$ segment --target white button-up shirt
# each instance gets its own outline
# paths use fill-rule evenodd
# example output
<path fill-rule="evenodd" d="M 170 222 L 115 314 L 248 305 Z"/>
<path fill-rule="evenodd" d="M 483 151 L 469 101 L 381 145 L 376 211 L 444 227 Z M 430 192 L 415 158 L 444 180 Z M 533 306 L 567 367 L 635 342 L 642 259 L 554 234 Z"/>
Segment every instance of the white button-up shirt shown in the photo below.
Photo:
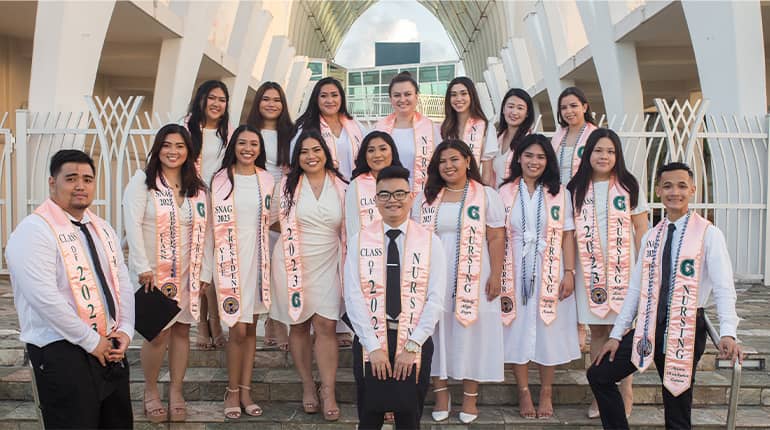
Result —
<path fill-rule="evenodd" d="M 94 351 L 101 337 L 91 327 L 80 319 L 64 265 L 54 233 L 42 217 L 33 214 L 25 217 L 8 239 L 6 254 L 16 307 L 20 323 L 20 341 L 41 347 L 63 339 L 81 347 L 88 352 Z M 116 241 L 113 245 L 118 251 L 120 298 L 112 291 L 116 307 L 120 305 L 118 324 L 110 318 L 102 289 L 98 287 L 108 320 L 108 327 L 123 332 L 131 338 L 134 334 L 134 296 L 117 234 L 112 230 L 112 234 Z M 108 280 L 110 267 L 104 248 L 87 215 L 80 221 L 88 227 L 94 240 L 101 265 Z M 84 232 L 76 229 L 90 262 L 93 268 L 93 263 Z M 67 214 L 70 220 L 76 220 Z"/>
<path fill-rule="evenodd" d="M 736 298 L 731 261 L 722 232 L 713 225 L 709 225 L 704 236 L 704 242 L 700 265 L 702 269 L 699 278 L 699 285 L 697 297 L 697 307 L 706 307 L 709 303 L 709 299 L 712 293 L 716 304 L 719 322 L 720 336 L 727 336 L 736 337 L 737 328 L 739 321 L 735 308 Z M 644 236 L 642 240 L 642 248 L 638 255 L 638 260 L 633 270 L 628 290 L 620 313 L 611 332 L 610 337 L 618 340 L 622 339 L 623 334 L 631 325 L 637 314 L 641 291 L 643 258 L 645 252 L 648 237 L 655 229 L 651 229 Z M 671 273 L 676 273 L 677 262 L 675 252 L 679 247 L 684 229 L 684 222 L 687 216 L 682 216 L 673 224 L 677 227 L 672 238 L 672 266 Z"/>
<path fill-rule="evenodd" d="M 381 345 L 371 324 L 368 308 L 361 287 L 359 266 L 358 233 L 348 239 L 348 250 L 344 270 L 344 296 L 347 314 L 362 345 L 367 351 L 371 352 L 377 349 L 381 349 Z M 431 245 L 429 282 L 427 293 L 427 299 L 417 325 L 409 338 L 421 345 L 432 335 L 436 325 L 444 309 L 443 305 L 448 286 L 446 282 L 446 259 L 443 248 L 439 238 L 433 233 Z M 383 236 L 386 249 L 390 239 L 385 235 L 385 231 L 396 228 L 405 233 L 407 225 L 408 220 L 395 228 L 383 222 L 384 227 Z M 401 234 L 396 239 L 402 264 L 405 235 Z"/>

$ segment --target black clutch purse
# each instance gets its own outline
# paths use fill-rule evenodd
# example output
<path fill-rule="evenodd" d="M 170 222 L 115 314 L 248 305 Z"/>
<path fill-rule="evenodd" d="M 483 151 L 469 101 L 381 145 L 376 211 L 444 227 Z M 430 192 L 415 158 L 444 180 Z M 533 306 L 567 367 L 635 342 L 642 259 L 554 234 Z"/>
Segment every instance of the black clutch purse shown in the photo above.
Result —
<path fill-rule="evenodd" d="M 414 411 L 418 404 L 418 391 L 416 369 L 414 364 L 411 373 L 405 381 L 398 381 L 392 377 L 382 380 L 378 379 L 371 369 L 371 363 L 366 362 L 364 369 L 365 408 L 367 412 L 383 413 L 386 412 L 403 412 Z"/>
<path fill-rule="evenodd" d="M 144 287 L 140 287 L 135 293 L 135 330 L 141 334 L 146 340 L 151 341 L 157 336 L 168 323 L 174 319 L 181 310 L 177 305 L 176 301 L 163 294 L 160 289 L 153 289 L 145 293 Z"/>

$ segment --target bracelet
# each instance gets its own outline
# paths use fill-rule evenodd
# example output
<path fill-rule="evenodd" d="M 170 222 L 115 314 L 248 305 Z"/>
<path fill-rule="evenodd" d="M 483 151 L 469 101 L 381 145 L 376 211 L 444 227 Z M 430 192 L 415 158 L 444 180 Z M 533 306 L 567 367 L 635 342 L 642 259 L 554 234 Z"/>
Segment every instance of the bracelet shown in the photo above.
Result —
<path fill-rule="evenodd" d="M 567 272 L 568 272 L 572 274 L 574 277 L 576 274 L 576 270 L 574 269 L 564 269 L 565 274 Z"/>

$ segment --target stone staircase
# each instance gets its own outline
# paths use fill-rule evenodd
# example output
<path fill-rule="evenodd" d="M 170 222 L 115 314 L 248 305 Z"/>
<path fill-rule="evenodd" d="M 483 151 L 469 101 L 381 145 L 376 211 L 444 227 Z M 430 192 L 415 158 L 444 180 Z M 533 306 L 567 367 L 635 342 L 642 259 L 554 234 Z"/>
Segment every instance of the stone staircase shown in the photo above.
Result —
<path fill-rule="evenodd" d="M 266 411 L 264 417 L 242 419 L 225 423 L 222 413 L 222 399 L 227 382 L 224 350 L 192 350 L 184 388 L 189 412 L 188 422 L 170 426 L 176 429 L 218 429 L 225 424 L 228 428 L 305 429 L 323 429 L 356 428 L 355 385 L 352 372 L 352 354 L 349 348 L 341 350 L 338 374 L 337 394 L 343 418 L 337 423 L 326 423 L 320 415 L 305 415 L 301 408 L 302 386 L 292 366 L 290 354 L 273 348 L 259 348 L 255 360 L 255 368 L 252 379 L 252 396 Z M 555 418 L 547 420 L 524 420 L 518 416 L 515 380 L 511 372 L 506 371 L 506 382 L 497 384 L 481 384 L 479 402 L 481 417 L 469 428 L 567 429 L 572 428 L 589 429 L 600 428 L 600 421 L 586 419 L 585 412 L 592 396 L 584 374 L 588 356 L 557 369 L 554 387 Z M 7 339 L 0 342 L 0 429 L 24 429 L 36 426 L 29 365 L 25 365 L 25 353 L 18 341 Z M 696 379 L 694 421 L 698 428 L 724 428 L 731 381 L 731 371 L 715 368 L 716 351 L 709 346 L 700 364 Z M 739 428 L 753 429 L 770 428 L 770 374 L 766 371 L 748 371 L 744 373 L 739 399 Z M 634 382 L 635 406 L 630 422 L 633 428 L 664 428 L 660 384 L 656 371 L 636 375 Z M 135 404 L 136 428 L 162 428 L 148 424 L 142 415 L 141 402 L 145 382 L 139 360 L 139 346 L 142 341 L 137 339 L 128 354 L 131 365 L 131 391 Z M 428 405 L 424 419 L 424 428 L 465 428 L 454 414 L 448 421 L 439 425 L 430 421 Z M 460 408 L 461 388 L 459 383 L 451 383 L 455 411 Z M 530 381 L 535 401 L 539 391 L 539 378 L 535 370 L 530 372 Z M 161 396 L 166 399 L 169 377 L 167 369 L 161 371 Z M 752 358 L 768 358 L 769 354 L 753 351 Z"/>
<path fill-rule="evenodd" d="M 326 423 L 320 414 L 307 415 L 302 412 L 301 402 L 302 390 L 298 376 L 294 370 L 290 354 L 273 348 L 258 347 L 252 379 L 252 396 L 266 411 L 260 418 L 243 417 L 234 421 L 225 421 L 222 412 L 222 400 L 226 385 L 225 354 L 223 350 L 192 350 L 184 390 L 188 406 L 188 419 L 186 423 L 150 425 L 143 416 L 141 405 L 144 383 L 139 357 L 140 339 L 138 335 L 128 352 L 131 369 L 131 391 L 136 419 L 135 428 L 218 429 L 258 428 L 271 430 L 322 429 L 356 429 L 355 386 L 352 371 L 352 354 L 350 349 L 340 350 L 337 390 L 337 398 L 342 412 L 340 422 Z M 430 418 L 431 394 L 423 418 L 423 429 L 601 429 L 600 420 L 589 420 L 585 414 L 592 397 L 584 374 L 589 358 L 585 355 L 580 359 L 558 368 L 554 384 L 555 417 L 547 420 L 525 420 L 518 416 L 517 390 L 512 372 L 506 370 L 506 382 L 497 384 L 481 384 L 479 398 L 480 418 L 469 426 L 462 425 L 457 418 L 461 399 L 461 386 L 457 381 L 450 384 L 454 410 L 449 420 L 442 423 L 433 423 Z M 39 428 L 32 395 L 31 374 L 22 344 L 18 340 L 17 320 L 7 284 L 0 282 L 0 430 Z M 731 370 L 716 369 L 716 350 L 709 344 L 696 373 L 693 419 L 695 427 L 701 429 L 724 429 L 731 382 Z M 738 429 L 770 429 L 770 373 L 766 370 L 744 370 L 739 398 Z M 770 320 L 766 312 L 770 289 L 765 289 L 760 297 L 752 297 L 756 302 L 738 310 L 743 320 L 739 334 L 750 357 L 767 361 L 770 357 Z M 663 413 L 660 383 L 656 371 L 650 370 L 634 378 L 635 407 L 629 422 L 634 429 L 663 429 Z M 529 376 L 534 399 L 538 400 L 539 378 L 534 369 Z M 169 377 L 167 368 L 161 371 L 161 395 L 166 400 Z"/>

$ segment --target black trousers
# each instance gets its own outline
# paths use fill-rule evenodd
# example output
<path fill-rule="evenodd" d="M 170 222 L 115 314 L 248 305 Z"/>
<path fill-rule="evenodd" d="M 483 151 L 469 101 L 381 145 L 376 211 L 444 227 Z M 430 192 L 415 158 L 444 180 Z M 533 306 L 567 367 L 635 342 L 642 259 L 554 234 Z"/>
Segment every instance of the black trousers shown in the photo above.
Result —
<path fill-rule="evenodd" d="M 597 365 L 592 365 L 587 372 L 587 377 L 598 404 L 604 429 L 616 430 L 629 428 L 625 413 L 624 404 L 616 383 L 635 372 L 637 368 L 631 361 L 634 333 L 634 329 L 622 338 L 613 362 L 609 362 L 609 354 Z M 662 386 L 666 430 L 692 429 L 691 414 L 693 394 L 692 384 L 689 389 L 676 397 Z M 693 368 L 692 375 L 694 384 L 695 369 L 705 349 L 706 339 L 707 334 L 703 314 L 703 309 L 699 308 L 697 312 Z M 662 353 L 665 324 L 656 326 L 656 343 L 654 355 L 654 362 L 660 378 L 663 379 L 665 357 Z"/>
<path fill-rule="evenodd" d="M 133 427 L 133 414 L 130 400 L 128 363 L 125 357 L 121 365 L 115 362 L 103 368 L 97 359 L 80 347 L 61 339 L 41 348 L 27 343 L 27 349 L 34 371 L 45 429 L 129 429 Z"/>
<path fill-rule="evenodd" d="M 431 362 L 434 348 L 432 338 L 428 339 L 422 346 L 421 365 L 416 387 L 418 403 L 414 406 L 414 410 L 394 413 L 395 425 L 396 429 L 410 430 L 419 429 L 425 400 L 430 384 Z M 359 421 L 358 430 L 378 430 L 382 427 L 384 420 L 384 410 L 379 412 L 371 412 L 367 406 L 362 348 L 357 335 L 353 343 L 353 367 L 357 388 L 357 406 Z M 392 366 L 394 362 L 397 340 L 397 331 L 387 329 L 389 357 Z"/>

